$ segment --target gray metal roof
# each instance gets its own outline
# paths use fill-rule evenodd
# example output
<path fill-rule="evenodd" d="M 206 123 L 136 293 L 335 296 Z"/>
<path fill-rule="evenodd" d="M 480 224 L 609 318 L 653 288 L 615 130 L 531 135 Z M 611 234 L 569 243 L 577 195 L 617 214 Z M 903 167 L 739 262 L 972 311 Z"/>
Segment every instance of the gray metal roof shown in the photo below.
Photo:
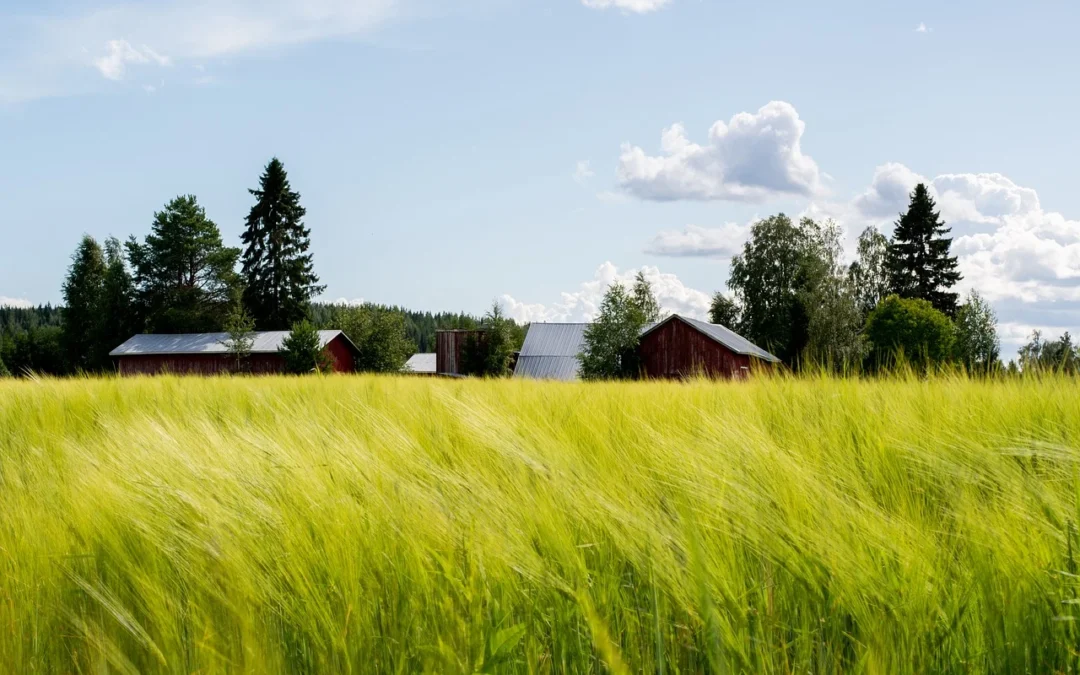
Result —
<path fill-rule="evenodd" d="M 420 374 L 432 374 L 436 373 L 437 367 L 437 355 L 434 353 L 419 353 L 412 356 L 405 365 L 405 371 Z"/>
<path fill-rule="evenodd" d="M 211 354 L 226 354 L 228 350 L 226 344 L 229 339 L 229 333 L 203 333 L 199 334 L 144 334 L 134 336 L 111 352 L 109 356 L 184 355 Z M 285 338 L 289 335 L 289 331 L 254 332 L 251 353 L 275 353 L 279 351 Z M 323 347 L 343 333 L 339 330 L 318 331 Z M 355 347 L 346 337 L 346 340 L 355 352 Z"/>
<path fill-rule="evenodd" d="M 530 325 L 515 370 L 515 377 L 523 377 L 569 381 L 579 379 L 580 364 L 577 358 L 584 346 L 584 336 L 588 323 L 535 323 Z"/>
<path fill-rule="evenodd" d="M 779 362 L 778 358 L 750 342 L 722 325 L 708 323 L 691 318 L 678 315 L 673 315 L 667 319 L 646 329 L 641 335 L 645 335 L 671 320 L 681 320 L 695 328 L 699 331 L 737 354 L 750 355 L 771 362 Z"/>

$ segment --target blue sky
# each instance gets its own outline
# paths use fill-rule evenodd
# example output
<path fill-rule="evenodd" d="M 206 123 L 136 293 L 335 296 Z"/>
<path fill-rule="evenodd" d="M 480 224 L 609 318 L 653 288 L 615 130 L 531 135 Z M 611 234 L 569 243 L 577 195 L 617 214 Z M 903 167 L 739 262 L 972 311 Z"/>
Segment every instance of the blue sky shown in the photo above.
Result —
<path fill-rule="evenodd" d="M 701 315 L 710 292 L 724 288 L 730 255 L 742 245 L 749 221 L 780 211 L 835 218 L 853 239 L 866 226 L 889 228 L 915 181 L 928 181 L 955 232 L 966 283 L 994 301 L 1006 344 L 1015 344 L 1034 328 L 1080 331 L 1080 199 L 1073 159 L 1080 151 L 1075 125 L 1080 48 L 1072 35 L 1080 9 L 1066 2 L 739 3 L 716 0 L 247 0 L 130 2 L 6 0 L 0 14 L 0 302 L 55 302 L 70 254 L 81 235 L 145 235 L 155 211 L 177 194 L 196 193 L 229 242 L 237 242 L 258 175 L 271 155 L 282 158 L 307 208 L 317 266 L 330 299 L 363 299 L 424 309 L 482 311 L 497 298 L 520 320 L 562 320 L 588 318 L 607 282 L 645 268 L 669 310 Z"/>

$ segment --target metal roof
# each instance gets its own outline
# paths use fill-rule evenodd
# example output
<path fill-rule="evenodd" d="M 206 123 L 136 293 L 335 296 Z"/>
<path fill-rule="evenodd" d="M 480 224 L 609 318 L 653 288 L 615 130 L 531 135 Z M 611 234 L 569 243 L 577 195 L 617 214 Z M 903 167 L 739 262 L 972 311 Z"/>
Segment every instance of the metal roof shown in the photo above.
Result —
<path fill-rule="evenodd" d="M 708 323 L 691 318 L 678 315 L 672 315 L 665 320 L 646 329 L 642 334 L 643 336 L 672 320 L 681 320 L 737 354 L 748 355 L 774 363 L 779 362 L 778 358 L 750 342 L 722 325 Z"/>
<path fill-rule="evenodd" d="M 515 377 L 523 377 L 569 381 L 579 379 L 580 363 L 577 359 L 584 346 L 584 336 L 588 323 L 535 323 L 530 325 L 515 368 Z"/>
<path fill-rule="evenodd" d="M 437 355 L 434 353 L 419 353 L 412 356 L 407 362 L 405 366 L 405 371 L 420 374 L 432 374 L 436 373 L 437 367 Z"/>
<path fill-rule="evenodd" d="M 229 333 L 203 333 L 199 334 L 144 334 L 134 336 L 111 352 L 109 356 L 118 357 L 127 356 L 224 354 L 228 353 L 227 343 L 229 339 Z M 253 343 L 250 353 L 275 353 L 281 350 L 282 343 L 290 331 L 272 331 L 252 333 Z M 323 347 L 339 336 L 344 336 L 341 330 L 326 330 L 318 332 Z M 346 336 L 346 341 L 355 353 L 356 348 Z"/>

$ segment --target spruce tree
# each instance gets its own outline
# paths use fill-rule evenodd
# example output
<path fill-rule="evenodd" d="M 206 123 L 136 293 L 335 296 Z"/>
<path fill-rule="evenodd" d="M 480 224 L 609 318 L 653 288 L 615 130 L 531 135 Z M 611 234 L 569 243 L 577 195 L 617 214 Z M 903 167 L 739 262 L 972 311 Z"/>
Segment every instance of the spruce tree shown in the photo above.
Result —
<path fill-rule="evenodd" d="M 104 353 L 103 358 L 107 359 L 108 352 L 120 345 L 138 331 L 134 315 L 133 297 L 134 291 L 131 275 L 127 267 L 122 244 L 116 237 L 110 237 L 106 242 L 104 248 L 106 268 L 101 301 L 101 347 Z"/>
<path fill-rule="evenodd" d="M 306 317 L 311 300 L 325 289 L 314 272 L 309 238 L 310 230 L 302 223 L 307 211 L 300 205 L 300 195 L 292 190 L 283 163 L 273 157 L 260 178 L 260 189 L 248 191 L 258 200 L 248 215 L 242 241 L 244 245 L 242 274 L 245 283 L 244 302 L 251 312 L 259 330 L 284 330 Z"/>
<path fill-rule="evenodd" d="M 945 236 L 951 231 L 941 219 L 935 203 L 924 184 L 918 184 L 912 194 L 908 211 L 897 221 L 893 239 L 888 248 L 888 264 L 891 292 L 903 298 L 927 300 L 936 309 L 951 317 L 956 314 L 958 295 L 949 290 L 962 278 L 957 269 L 957 258 L 949 255 L 952 239 Z"/>
<path fill-rule="evenodd" d="M 92 236 L 84 235 L 74 254 L 62 289 L 65 305 L 63 312 L 63 345 L 67 361 L 73 369 L 85 371 L 94 371 L 102 368 L 107 357 L 102 355 L 101 340 L 103 318 L 101 313 L 106 267 L 102 248 Z"/>

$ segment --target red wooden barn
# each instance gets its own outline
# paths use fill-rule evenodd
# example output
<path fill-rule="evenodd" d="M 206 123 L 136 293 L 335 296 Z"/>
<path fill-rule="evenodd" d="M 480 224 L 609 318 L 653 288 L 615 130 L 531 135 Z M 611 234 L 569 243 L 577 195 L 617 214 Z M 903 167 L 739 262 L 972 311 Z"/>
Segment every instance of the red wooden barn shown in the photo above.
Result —
<path fill-rule="evenodd" d="M 643 370 L 647 377 L 677 379 L 701 375 L 714 378 L 737 378 L 747 376 L 754 368 L 769 367 L 780 360 L 723 326 L 676 315 L 672 316 L 643 331 L 639 349 Z"/>
<path fill-rule="evenodd" d="M 235 357 L 228 353 L 228 333 L 218 333 L 153 335 L 136 335 L 110 353 L 117 363 L 119 372 L 123 375 L 172 373 L 181 374 L 213 375 L 240 371 L 263 374 L 284 372 L 285 362 L 281 350 L 283 342 L 290 332 L 284 331 L 254 333 L 251 354 L 238 366 Z M 319 331 L 321 343 L 330 357 L 334 372 L 354 372 L 358 349 L 340 330 Z"/>

